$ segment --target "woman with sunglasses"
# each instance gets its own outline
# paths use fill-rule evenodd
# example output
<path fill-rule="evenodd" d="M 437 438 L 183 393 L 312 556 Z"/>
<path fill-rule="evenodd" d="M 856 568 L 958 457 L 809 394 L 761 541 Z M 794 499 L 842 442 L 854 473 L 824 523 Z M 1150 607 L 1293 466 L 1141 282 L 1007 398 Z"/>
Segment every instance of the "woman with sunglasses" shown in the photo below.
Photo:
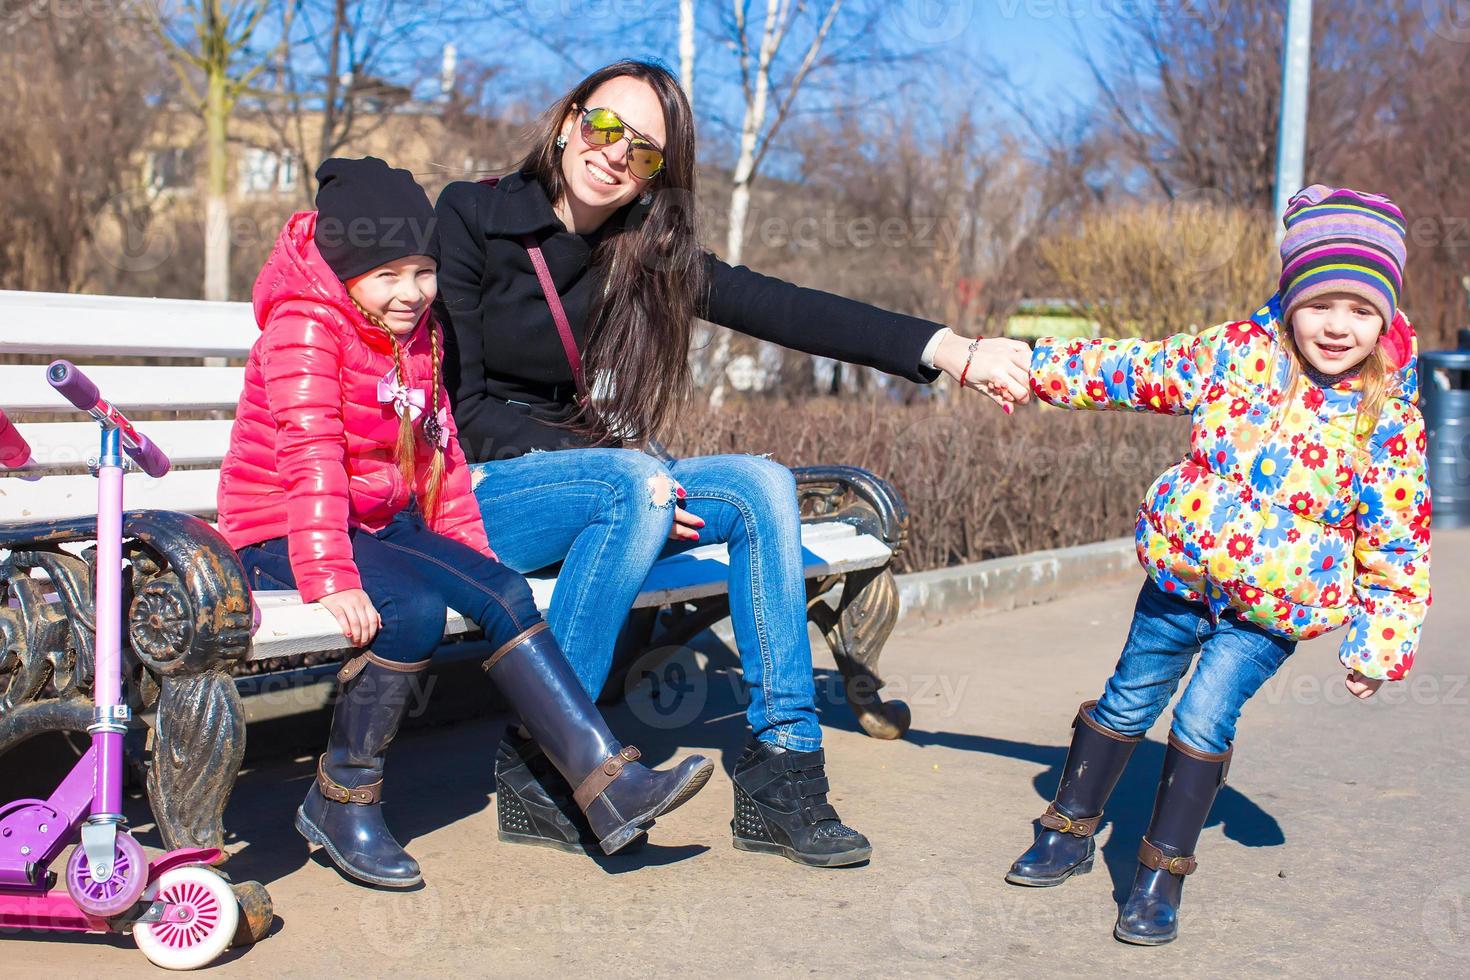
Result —
<path fill-rule="evenodd" d="M 729 266 L 701 247 L 694 222 L 695 130 L 691 110 L 675 79 L 660 66 L 626 60 L 594 72 L 552 107 L 518 171 L 496 181 L 449 184 L 436 204 L 441 321 L 453 327 L 446 373 L 460 435 L 495 552 L 508 566 L 525 572 L 563 563 L 547 618 L 589 695 L 600 693 L 610 671 L 617 635 L 651 567 L 662 555 L 700 543 L 729 543 L 731 617 L 748 693 L 752 740 L 735 765 L 734 845 L 816 866 L 846 866 L 869 858 L 869 840 L 843 824 L 830 804 L 815 703 L 797 499 L 791 471 L 760 456 L 724 456 L 663 462 L 636 449 L 657 434 L 691 392 L 689 353 L 695 317 L 786 346 L 929 383 L 943 370 L 1008 407 L 1029 397 L 1026 345 L 1000 338 L 971 342 L 938 325 Z M 581 819 L 569 788 L 534 745 L 511 730 L 496 753 L 497 803 L 501 839 L 582 851 Z"/>

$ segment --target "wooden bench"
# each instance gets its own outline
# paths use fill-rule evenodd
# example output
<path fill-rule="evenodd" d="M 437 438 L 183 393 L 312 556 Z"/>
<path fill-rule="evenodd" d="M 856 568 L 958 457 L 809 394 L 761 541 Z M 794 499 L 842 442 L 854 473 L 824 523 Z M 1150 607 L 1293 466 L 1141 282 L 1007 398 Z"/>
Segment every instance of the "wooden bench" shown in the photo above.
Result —
<path fill-rule="evenodd" d="M 135 472 L 126 476 L 127 693 L 136 715 L 151 719 L 152 732 L 138 731 L 133 741 L 162 838 L 169 848 L 222 846 L 222 814 L 244 754 L 246 717 L 240 691 L 258 674 L 305 654 L 340 658 L 347 646 L 330 613 L 293 592 L 257 592 L 260 624 L 251 636 L 252 604 L 239 561 L 212 525 L 218 475 L 243 377 L 243 362 L 258 334 L 249 304 L 0 291 L 0 404 L 33 447 L 33 460 L 20 470 L 0 470 L 0 753 L 42 732 L 83 732 L 91 719 L 92 570 L 96 483 L 86 469 L 97 443 L 95 423 L 81 419 L 46 383 L 42 364 L 59 356 L 73 360 L 170 455 L 174 469 L 159 481 Z M 876 665 L 899 609 L 890 563 L 905 541 L 907 514 L 891 486 L 859 468 L 826 466 L 797 469 L 810 616 L 826 637 L 844 681 L 845 696 L 866 732 L 879 738 L 900 738 L 911 720 L 905 704 L 881 700 Z M 709 544 L 660 562 L 654 569 L 629 621 L 630 652 L 674 648 L 728 615 L 726 547 Z M 446 644 L 474 641 L 474 627 L 452 612 L 446 624 Z M 531 577 L 541 608 L 549 602 L 555 578 Z"/>

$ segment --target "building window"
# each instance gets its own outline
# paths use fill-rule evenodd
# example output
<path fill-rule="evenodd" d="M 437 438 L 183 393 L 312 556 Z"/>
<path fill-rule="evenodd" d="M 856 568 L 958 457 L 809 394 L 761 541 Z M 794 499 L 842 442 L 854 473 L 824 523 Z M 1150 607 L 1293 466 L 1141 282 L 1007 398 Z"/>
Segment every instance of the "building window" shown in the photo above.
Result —
<path fill-rule="evenodd" d="M 192 187 L 195 179 L 195 159 L 193 149 L 185 147 L 175 147 L 151 151 L 148 155 L 146 177 L 148 186 L 156 191 L 182 189 Z"/>
<path fill-rule="evenodd" d="M 298 162 L 294 154 L 258 147 L 247 147 L 241 162 L 241 193 L 249 194 L 288 193 L 296 189 L 299 176 Z"/>

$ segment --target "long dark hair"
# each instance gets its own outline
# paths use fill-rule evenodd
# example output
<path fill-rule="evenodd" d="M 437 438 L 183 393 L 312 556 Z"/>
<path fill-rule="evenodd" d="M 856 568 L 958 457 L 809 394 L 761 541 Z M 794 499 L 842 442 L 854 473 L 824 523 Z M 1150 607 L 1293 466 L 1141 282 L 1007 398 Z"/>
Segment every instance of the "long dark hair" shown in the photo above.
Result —
<path fill-rule="evenodd" d="M 622 226 L 608 228 L 591 259 L 602 278 L 599 294 L 589 313 L 584 371 L 597 403 L 588 402 L 569 425 L 602 443 L 637 442 L 655 437 L 688 397 L 692 383 L 688 357 L 694 318 L 704 289 L 704 255 L 699 243 L 695 206 L 695 129 L 691 106 L 674 76 L 661 65 L 626 59 L 595 71 L 555 103 L 536 126 L 531 149 L 519 169 L 538 178 L 554 206 L 567 193 L 561 170 L 562 149 L 555 144 L 566 119 L 603 83 L 625 75 L 645 81 L 659 98 L 665 123 L 664 169 L 647 185 L 653 200 L 646 206 L 636 201 L 608 219 Z"/>

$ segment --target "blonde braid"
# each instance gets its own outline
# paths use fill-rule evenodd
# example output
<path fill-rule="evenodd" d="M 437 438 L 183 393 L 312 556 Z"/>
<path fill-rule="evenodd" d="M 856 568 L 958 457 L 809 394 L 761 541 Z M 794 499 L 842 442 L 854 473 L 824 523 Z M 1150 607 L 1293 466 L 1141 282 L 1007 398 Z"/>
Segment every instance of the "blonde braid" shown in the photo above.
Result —
<path fill-rule="evenodd" d="M 426 483 L 423 511 L 426 517 L 432 518 L 438 508 L 441 485 L 445 467 L 445 451 L 439 440 L 435 438 L 431 444 L 432 457 Z M 436 325 L 431 319 L 428 324 L 431 344 L 431 365 L 429 418 L 437 419 L 439 404 L 441 357 L 440 335 Z"/>
<path fill-rule="evenodd" d="M 415 448 L 411 412 L 405 410 L 399 413 L 399 429 L 394 452 L 396 465 L 406 486 L 413 487 L 415 472 Z M 405 372 L 402 357 L 402 350 L 396 336 L 380 318 L 370 312 L 349 294 L 349 298 L 367 321 L 383 331 L 391 342 L 395 371 L 400 385 L 408 387 L 410 380 Z"/>

